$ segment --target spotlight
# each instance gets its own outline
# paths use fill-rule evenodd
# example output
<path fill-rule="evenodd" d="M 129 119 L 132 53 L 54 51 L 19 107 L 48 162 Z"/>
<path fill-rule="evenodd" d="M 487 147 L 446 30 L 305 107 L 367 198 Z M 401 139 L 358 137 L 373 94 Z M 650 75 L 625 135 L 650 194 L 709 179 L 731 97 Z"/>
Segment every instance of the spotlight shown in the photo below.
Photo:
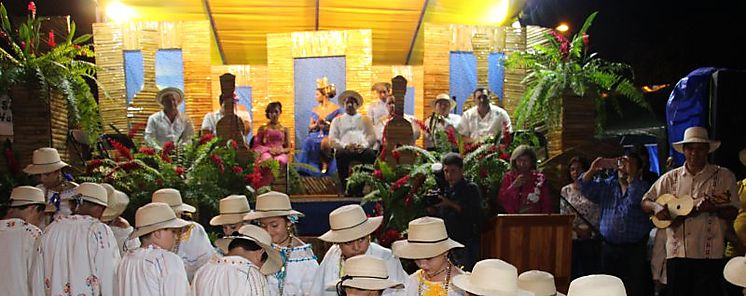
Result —
<path fill-rule="evenodd" d="M 569 30 L 569 26 L 566 24 L 564 23 L 562 23 L 555 28 L 558 31 L 563 33 L 568 31 Z"/>
<path fill-rule="evenodd" d="M 129 20 L 135 17 L 136 13 L 134 9 L 117 1 L 109 3 L 106 9 L 106 14 L 107 18 L 114 22 L 121 23 Z"/>

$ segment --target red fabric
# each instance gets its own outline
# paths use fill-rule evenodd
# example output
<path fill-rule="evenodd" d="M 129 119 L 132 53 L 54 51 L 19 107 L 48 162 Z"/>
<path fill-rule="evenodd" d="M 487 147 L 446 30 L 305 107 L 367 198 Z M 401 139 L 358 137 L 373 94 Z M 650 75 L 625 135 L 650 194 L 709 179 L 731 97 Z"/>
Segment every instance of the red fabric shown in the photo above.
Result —
<path fill-rule="evenodd" d="M 552 201 L 549 193 L 548 186 L 545 179 L 541 173 L 533 171 L 529 174 L 529 179 L 523 185 L 518 188 L 510 187 L 519 175 L 516 171 L 512 170 L 503 175 L 498 198 L 499 201 L 508 214 L 548 214 L 553 212 Z M 537 182 L 540 178 L 544 180 L 539 188 L 540 190 L 539 201 L 535 203 L 530 202 L 527 198 L 529 194 L 533 192 Z"/>

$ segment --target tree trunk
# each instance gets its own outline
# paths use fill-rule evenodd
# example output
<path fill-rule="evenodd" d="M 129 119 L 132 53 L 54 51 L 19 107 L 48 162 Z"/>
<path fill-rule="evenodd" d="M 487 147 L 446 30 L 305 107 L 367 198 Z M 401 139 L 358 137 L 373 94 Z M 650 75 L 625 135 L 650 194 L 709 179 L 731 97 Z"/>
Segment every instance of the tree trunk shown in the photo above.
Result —
<path fill-rule="evenodd" d="M 595 105 L 592 98 L 585 98 L 575 95 L 566 94 L 561 97 L 562 102 L 561 104 L 562 108 L 560 117 L 560 125 L 549 132 L 548 137 L 548 149 L 550 158 L 560 154 L 570 148 L 590 142 L 593 138 L 595 133 Z"/>

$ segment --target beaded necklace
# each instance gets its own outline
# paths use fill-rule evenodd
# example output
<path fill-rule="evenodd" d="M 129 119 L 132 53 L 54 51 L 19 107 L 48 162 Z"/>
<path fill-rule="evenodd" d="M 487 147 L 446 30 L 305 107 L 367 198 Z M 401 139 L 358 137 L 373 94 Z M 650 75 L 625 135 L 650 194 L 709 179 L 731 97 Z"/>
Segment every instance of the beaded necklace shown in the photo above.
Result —
<path fill-rule="evenodd" d="M 431 278 L 435 276 L 436 276 L 444 271 L 446 272 L 446 276 L 444 281 L 443 283 L 444 295 L 442 296 L 447 296 L 448 292 L 451 274 L 451 266 L 452 266 L 450 262 L 447 262 L 447 264 L 446 268 L 438 272 L 431 276 L 427 276 Z M 423 296 L 423 287 L 425 279 L 426 274 L 427 273 L 423 270 L 422 269 L 418 277 L 419 278 L 418 283 L 418 294 L 416 295 Z"/>
<path fill-rule="evenodd" d="M 292 238 L 294 237 L 290 233 L 287 238 L 280 243 L 288 241 L 287 247 L 283 247 L 279 245 L 274 246 L 279 252 L 281 256 L 282 260 L 282 265 L 281 270 L 277 272 L 276 276 L 278 280 L 279 290 L 279 295 L 282 296 L 284 291 L 284 285 L 286 278 L 287 273 L 286 269 L 289 256 L 290 249 L 292 248 Z"/>

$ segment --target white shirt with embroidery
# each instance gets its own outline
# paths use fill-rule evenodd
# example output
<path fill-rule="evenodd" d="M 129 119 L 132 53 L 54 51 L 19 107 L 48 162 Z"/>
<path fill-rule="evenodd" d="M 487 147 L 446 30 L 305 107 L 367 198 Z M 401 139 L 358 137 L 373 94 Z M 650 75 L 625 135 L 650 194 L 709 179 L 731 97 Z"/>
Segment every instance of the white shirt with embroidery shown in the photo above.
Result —
<path fill-rule="evenodd" d="M 133 250 L 140 247 L 140 242 L 138 238 L 129 239 L 129 235 L 133 233 L 134 229 L 131 225 L 126 228 L 122 228 L 114 226 L 110 226 L 111 229 L 116 239 L 121 256 L 128 250 Z"/>
<path fill-rule="evenodd" d="M 346 145 L 353 144 L 357 144 L 365 148 L 377 149 L 377 142 L 375 130 L 372 123 L 369 118 L 365 118 L 359 112 L 352 116 L 346 113 L 333 119 L 330 125 L 330 129 L 329 138 L 332 146 L 336 149 L 343 149 Z"/>
<path fill-rule="evenodd" d="M 476 141 L 480 141 L 490 137 L 495 136 L 502 132 L 503 124 L 507 127 L 508 131 L 512 132 L 511 120 L 507 112 L 503 109 L 497 106 L 490 104 L 490 111 L 483 117 L 479 115 L 477 105 L 465 111 L 457 127 L 457 131 L 462 135 L 466 136 Z"/>
<path fill-rule="evenodd" d="M 379 119 L 385 119 L 389 114 L 386 102 L 381 100 L 376 97 L 374 102 L 370 103 L 367 109 L 367 115 L 371 120 L 374 125 L 378 124 Z"/>
<path fill-rule="evenodd" d="M 43 264 L 43 274 L 34 274 L 34 280 L 39 281 L 39 277 L 43 278 L 45 291 L 34 290 L 34 295 L 67 295 L 104 296 L 115 295 L 115 275 L 116 267 L 120 260 L 120 255 L 115 237 L 109 227 L 91 216 L 77 215 L 71 215 L 54 221 L 45 230 L 42 236 L 39 251 L 40 261 L 36 262 Z"/>
<path fill-rule="evenodd" d="M 314 276 L 318 270 L 319 266 L 316 256 L 313 253 L 312 247 L 309 243 L 298 247 L 286 248 L 280 248 L 281 255 L 285 261 L 285 274 L 282 274 L 282 271 L 268 276 L 268 280 L 269 286 L 273 295 L 280 295 L 280 286 L 283 291 L 282 296 L 293 296 L 310 295 L 310 291 L 313 284 Z"/>
<path fill-rule="evenodd" d="M 341 262 L 341 249 L 335 243 L 327 252 L 319 267 L 319 271 L 316 273 L 310 295 L 315 296 L 337 296 L 334 286 L 340 279 L 340 267 L 344 269 L 344 262 Z M 404 270 L 399 259 L 390 250 L 375 243 L 371 242 L 368 249 L 365 254 L 371 256 L 382 259 L 385 263 L 389 277 L 388 279 L 402 283 L 406 281 L 408 276 Z M 403 295 L 403 289 L 385 289 L 382 296 L 399 295 Z"/>
<path fill-rule="evenodd" d="M 174 142 L 174 144 L 183 144 L 190 141 L 194 134 L 193 126 L 190 119 L 185 114 L 179 113 L 172 122 L 164 112 L 165 111 L 160 111 L 151 115 L 148 119 L 144 134 L 144 139 L 147 144 L 154 147 L 161 147 L 165 142 L 170 141 Z"/>
<path fill-rule="evenodd" d="M 198 270 L 192 283 L 192 295 L 197 296 L 228 295 L 241 296 L 267 296 L 276 295 L 271 293 L 267 281 L 267 277 L 260 272 L 259 268 L 247 259 L 239 256 L 227 256 L 220 258 L 215 257 Z"/>
<path fill-rule="evenodd" d="M 738 208 L 740 204 L 734 175 L 729 169 L 708 164 L 694 176 L 683 166 L 672 170 L 660 177 L 642 198 L 653 201 L 663 194 L 669 193 L 678 197 L 688 195 L 692 197 L 696 206 L 705 196 L 723 196 L 727 198 L 718 207 L 732 206 Z M 718 259 L 723 258 L 726 244 L 725 235 L 729 227 L 727 221 L 718 217 L 716 213 L 701 213 L 693 217 L 688 217 L 679 225 L 666 228 L 666 258 Z"/>
<path fill-rule="evenodd" d="M 424 124 L 427 129 L 430 129 L 430 132 L 425 133 L 424 143 L 426 148 L 435 147 L 434 138 L 437 132 L 441 131 L 445 131 L 448 127 L 452 127 L 455 130 L 461 120 L 461 116 L 453 113 L 449 113 L 447 117 L 442 117 L 441 116 L 442 120 L 436 120 L 435 123 L 432 123 L 432 116 L 427 118 Z"/>
<path fill-rule="evenodd" d="M 35 273 L 32 268 L 42 268 L 41 264 L 34 265 L 32 261 L 39 260 L 37 248 L 42 234 L 39 228 L 20 219 L 13 218 L 11 219 L 0 220 L 0 250 L 2 250 L 2 255 L 0 255 L 0 265 L 5 269 L 3 276 L 0 276 L 0 287 L 2 287 L 0 294 L 9 295 L 31 295 L 31 285 L 36 285 L 43 290 L 43 281 L 31 282 L 32 276 Z"/>
<path fill-rule="evenodd" d="M 217 256 L 215 249 L 211 244 L 208 236 L 203 226 L 190 220 L 188 230 L 183 233 L 182 234 L 178 248 L 177 254 L 183 260 L 187 275 L 190 282 L 193 278 L 197 270 L 212 259 L 215 256 Z"/>
<path fill-rule="evenodd" d="M 139 248 L 127 252 L 118 267 L 118 296 L 176 296 L 189 295 L 189 285 L 182 260 L 177 255 L 172 252 L 164 250 L 154 245 L 143 248 Z"/>

